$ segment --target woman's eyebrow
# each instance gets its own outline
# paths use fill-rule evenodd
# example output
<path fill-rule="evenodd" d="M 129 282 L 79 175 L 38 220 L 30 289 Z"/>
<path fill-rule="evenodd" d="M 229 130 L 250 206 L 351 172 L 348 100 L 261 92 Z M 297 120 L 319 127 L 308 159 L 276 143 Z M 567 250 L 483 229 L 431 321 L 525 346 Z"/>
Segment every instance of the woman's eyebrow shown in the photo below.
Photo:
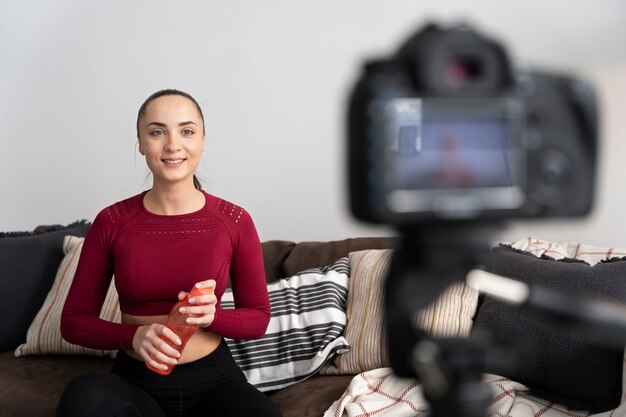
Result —
<path fill-rule="evenodd" d="M 150 126 L 153 125 L 161 127 L 165 127 L 168 126 L 164 123 L 154 121 L 156 122 L 150 122 L 146 124 L 146 126 Z M 180 126 L 193 125 L 197 125 L 195 122 L 191 121 L 184 121 L 186 122 L 181 122 L 177 125 Z"/>

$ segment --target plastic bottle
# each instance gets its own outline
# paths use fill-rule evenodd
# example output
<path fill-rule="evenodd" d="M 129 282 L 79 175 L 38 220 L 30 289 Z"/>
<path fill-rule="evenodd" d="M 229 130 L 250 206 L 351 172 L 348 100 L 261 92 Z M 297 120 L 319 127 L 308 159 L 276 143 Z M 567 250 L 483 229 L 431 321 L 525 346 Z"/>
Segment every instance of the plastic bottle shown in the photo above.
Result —
<path fill-rule="evenodd" d="M 170 311 L 165 325 L 175 333 L 181 340 L 181 345 L 177 345 L 167 338 L 162 336 L 160 338 L 182 354 L 187 342 L 196 331 L 200 325 L 196 324 L 190 324 L 185 321 L 191 315 L 180 313 L 179 309 L 182 307 L 196 306 L 199 304 L 190 304 L 188 300 L 190 298 L 213 293 L 213 288 L 197 288 L 194 286 L 189 293 L 187 297 L 176 303 Z M 165 375 L 169 374 L 172 370 L 174 365 L 168 364 L 164 364 L 168 369 L 155 368 L 146 362 L 147 367 L 158 374 Z"/>

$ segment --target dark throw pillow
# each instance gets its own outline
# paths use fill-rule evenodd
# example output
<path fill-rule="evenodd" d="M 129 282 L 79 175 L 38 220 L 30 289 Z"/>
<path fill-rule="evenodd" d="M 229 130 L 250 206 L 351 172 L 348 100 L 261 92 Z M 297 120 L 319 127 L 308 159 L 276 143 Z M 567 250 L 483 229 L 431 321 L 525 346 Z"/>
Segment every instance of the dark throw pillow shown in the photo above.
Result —
<path fill-rule="evenodd" d="M 571 409 L 586 410 L 596 413 L 616 408 L 621 400 L 624 350 L 610 348 L 595 340 L 579 326 L 570 323 L 560 322 L 528 308 L 512 306 L 486 296 L 476 315 L 472 332 L 489 336 L 492 343 L 502 346 L 508 346 L 522 353 L 518 365 L 504 372 L 509 372 L 506 376 L 529 387 L 534 395 L 566 406 Z M 541 258 L 505 245 L 493 249 L 485 270 L 499 275 L 575 295 L 608 301 L 626 302 L 626 262 L 622 259 L 616 259 L 591 266 L 584 262 L 570 259 L 555 260 L 545 256 Z M 487 372 L 498 373 L 488 368 Z"/>
<path fill-rule="evenodd" d="M 5 235 L 0 241 L 0 285 L 2 289 L 0 295 L 0 351 L 14 349 L 26 340 L 26 334 L 29 327 L 44 301 L 54 281 L 58 267 L 64 256 L 62 247 L 64 235 L 85 236 L 89 227 L 89 223 L 79 222 L 66 227 L 55 226 L 44 230 L 40 229 L 31 234 Z"/>

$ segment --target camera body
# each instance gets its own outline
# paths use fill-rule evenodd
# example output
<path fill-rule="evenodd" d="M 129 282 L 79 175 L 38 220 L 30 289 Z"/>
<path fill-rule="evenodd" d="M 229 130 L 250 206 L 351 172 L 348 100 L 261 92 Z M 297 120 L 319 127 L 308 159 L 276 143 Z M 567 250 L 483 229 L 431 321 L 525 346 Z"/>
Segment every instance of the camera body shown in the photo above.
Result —
<path fill-rule="evenodd" d="M 587 82 L 573 76 L 528 70 L 514 70 L 503 46 L 466 26 L 443 29 L 434 25 L 427 25 L 404 43 L 392 57 L 367 62 L 350 95 L 348 121 L 348 174 L 351 211 L 355 217 L 366 222 L 396 225 L 450 222 L 472 222 L 497 219 L 583 216 L 590 212 L 593 201 L 598 143 L 597 103 L 593 90 Z"/>

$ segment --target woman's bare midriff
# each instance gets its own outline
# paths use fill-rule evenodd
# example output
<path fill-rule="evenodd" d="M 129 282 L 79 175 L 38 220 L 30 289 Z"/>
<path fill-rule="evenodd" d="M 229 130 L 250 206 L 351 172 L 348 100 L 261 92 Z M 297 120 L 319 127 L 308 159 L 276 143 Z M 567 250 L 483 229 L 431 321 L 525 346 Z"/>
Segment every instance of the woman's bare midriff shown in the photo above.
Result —
<path fill-rule="evenodd" d="M 211 353 L 217 348 L 221 341 L 221 336 L 214 333 L 198 329 L 194 335 L 188 341 L 182 355 L 178 360 L 179 364 L 195 361 Z M 164 324 L 167 319 L 167 315 L 150 316 L 135 316 L 122 313 L 122 322 L 130 324 L 149 325 L 155 323 L 159 323 Z M 132 350 L 127 350 L 126 353 L 137 360 L 143 360 L 138 354 Z"/>

